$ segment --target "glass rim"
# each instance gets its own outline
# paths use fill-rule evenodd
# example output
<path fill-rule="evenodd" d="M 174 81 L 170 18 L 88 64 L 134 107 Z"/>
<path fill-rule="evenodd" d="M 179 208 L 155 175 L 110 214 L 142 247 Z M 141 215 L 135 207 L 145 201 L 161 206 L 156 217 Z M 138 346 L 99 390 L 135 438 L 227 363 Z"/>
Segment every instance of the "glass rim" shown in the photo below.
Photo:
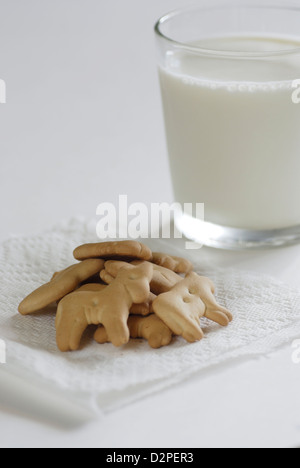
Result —
<path fill-rule="evenodd" d="M 232 8 L 243 10 L 265 9 L 274 10 L 295 11 L 300 12 L 300 4 L 288 0 L 283 2 L 274 1 L 268 2 L 264 0 L 259 3 L 253 3 L 241 4 L 237 1 L 232 1 L 222 2 L 214 0 L 210 0 L 202 3 L 202 5 L 195 5 L 176 9 L 160 17 L 156 23 L 154 29 L 157 36 L 162 39 L 179 48 L 201 55 L 206 55 L 227 58 L 225 57 L 235 58 L 247 58 L 281 56 L 291 55 L 293 54 L 300 53 L 300 46 L 295 48 L 256 52 L 252 51 L 230 51 L 205 48 L 172 39 L 172 38 L 162 32 L 161 27 L 167 22 L 185 13 L 192 12 L 209 11 Z M 300 41 L 300 34 L 299 36 L 299 43 Z"/>

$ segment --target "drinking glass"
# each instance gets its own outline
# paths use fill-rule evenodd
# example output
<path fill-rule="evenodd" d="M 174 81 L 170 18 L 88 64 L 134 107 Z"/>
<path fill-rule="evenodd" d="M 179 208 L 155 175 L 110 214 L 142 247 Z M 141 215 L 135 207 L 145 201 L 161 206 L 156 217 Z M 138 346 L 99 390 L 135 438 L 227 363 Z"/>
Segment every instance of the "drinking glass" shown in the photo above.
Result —
<path fill-rule="evenodd" d="M 210 0 L 199 2 L 198 6 L 175 11 L 160 18 L 155 27 L 160 81 L 165 121 L 166 135 L 175 200 L 182 205 L 204 203 L 204 219 L 193 214 L 176 216 L 176 226 L 186 237 L 198 243 L 220 248 L 233 249 L 261 248 L 286 245 L 300 241 L 300 5 L 293 1 L 251 2 Z"/>

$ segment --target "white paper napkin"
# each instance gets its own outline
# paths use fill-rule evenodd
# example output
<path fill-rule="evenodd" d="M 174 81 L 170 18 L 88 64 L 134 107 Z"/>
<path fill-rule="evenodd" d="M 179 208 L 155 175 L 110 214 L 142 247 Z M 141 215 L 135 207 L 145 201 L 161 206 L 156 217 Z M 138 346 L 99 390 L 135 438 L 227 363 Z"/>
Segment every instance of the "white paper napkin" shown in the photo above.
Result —
<path fill-rule="evenodd" d="M 88 224 L 78 219 L 73 219 L 37 236 L 12 238 L 2 244 L 0 254 L 0 339 L 5 341 L 7 349 L 7 361 L 5 371 L 29 380 L 35 385 L 49 388 L 52 392 L 65 393 L 66 397 L 87 408 L 99 410 L 119 405 L 186 379 L 190 375 L 221 363 L 232 361 L 240 357 L 267 353 L 299 336 L 300 332 L 300 292 L 272 278 L 242 271 L 209 268 L 198 261 L 194 262 L 196 271 L 212 278 L 216 284 L 218 301 L 234 313 L 234 322 L 226 329 L 204 319 L 202 323 L 205 334 L 204 341 L 190 345 L 181 338 L 175 338 L 171 346 L 154 351 L 142 340 L 133 341 L 119 350 L 110 344 L 99 345 L 92 340 L 92 333 L 87 333 L 81 351 L 69 353 L 58 352 L 55 337 L 55 312 L 22 317 L 17 312 L 18 304 L 28 293 L 49 280 L 54 272 L 75 263 L 72 254 L 73 249 L 81 243 L 97 241 L 93 223 Z M 177 249 L 167 241 L 152 240 L 147 242 L 153 250 L 164 251 L 193 258 L 193 253 Z"/>

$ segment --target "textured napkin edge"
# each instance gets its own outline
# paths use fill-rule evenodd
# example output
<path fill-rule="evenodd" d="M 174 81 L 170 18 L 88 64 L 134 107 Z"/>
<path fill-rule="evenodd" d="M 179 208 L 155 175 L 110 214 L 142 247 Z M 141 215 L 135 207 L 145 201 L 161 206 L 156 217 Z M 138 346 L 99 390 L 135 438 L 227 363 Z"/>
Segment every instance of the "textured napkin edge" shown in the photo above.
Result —
<path fill-rule="evenodd" d="M 253 359 L 260 358 L 268 358 L 277 351 L 286 346 L 295 339 L 299 338 L 300 332 L 300 317 L 297 322 L 299 330 L 294 329 L 295 323 L 291 326 L 284 328 L 272 336 L 272 349 L 267 349 L 263 342 L 266 338 L 262 338 L 255 342 L 233 351 L 224 354 L 221 358 L 217 357 L 208 364 L 200 369 L 196 366 L 185 372 L 168 377 L 166 380 L 162 379 L 144 384 L 144 388 L 139 389 L 127 388 L 126 392 L 132 391 L 134 394 L 124 396 L 124 390 L 117 394 L 113 395 L 113 398 L 109 398 L 108 396 L 96 397 L 96 404 L 104 414 L 107 412 L 115 411 L 125 406 L 152 395 L 152 394 L 167 390 L 174 385 L 179 385 L 196 376 L 199 377 L 203 374 L 203 376 L 209 371 L 216 369 L 220 370 L 224 365 L 230 367 L 248 362 Z M 101 398 L 105 400 L 105 404 L 101 405 Z M 286 334 L 287 331 L 290 337 L 280 335 Z M 254 345 L 257 345 L 257 349 L 254 349 Z"/>
<path fill-rule="evenodd" d="M 71 399 L 76 404 L 98 415 L 102 415 L 104 411 L 110 411 L 131 403 L 141 398 L 149 396 L 153 393 L 161 391 L 173 385 L 180 383 L 196 374 L 200 375 L 208 369 L 224 364 L 234 364 L 238 358 L 245 357 L 250 359 L 254 357 L 269 354 L 296 338 L 299 338 L 300 332 L 300 316 L 299 320 L 295 320 L 280 330 L 272 336 L 272 344 L 263 345 L 264 337 L 244 346 L 228 352 L 211 360 L 209 364 L 205 365 L 199 370 L 196 366 L 183 373 L 170 375 L 167 379 L 160 379 L 156 381 L 145 382 L 137 388 L 131 387 L 126 387 L 126 393 L 132 391 L 132 395 L 127 396 L 122 400 L 121 395 L 116 392 L 111 392 L 110 398 L 105 398 L 105 394 L 92 393 L 88 392 L 72 392 L 61 387 L 56 383 L 50 380 L 42 379 L 37 376 L 33 377 L 30 369 L 22 369 L 19 363 L 11 363 L 5 366 L 5 371 L 13 375 L 20 376 L 25 379 L 30 379 L 35 386 L 48 391 L 54 394 L 65 395 L 65 398 Z M 52 229 L 47 229 L 37 235 L 41 235 L 53 232 L 53 230 L 62 229 L 66 232 L 72 232 L 73 227 L 79 222 L 85 225 L 87 234 L 96 236 L 94 233 L 95 219 L 88 221 L 81 217 L 76 217 L 69 221 L 64 221 L 56 224 Z M 0 244 L 0 252 L 1 258 L 5 253 L 5 243 L 15 238 L 30 239 L 31 235 L 26 236 L 13 236 Z M 176 253 L 177 249 L 175 246 L 169 244 L 163 239 L 154 239 L 169 251 Z M 279 285 L 288 285 L 282 281 L 267 275 L 259 275 L 265 278 L 269 278 Z M 210 270 L 216 272 L 224 270 L 223 268 L 215 268 L 210 265 Z M 241 270 L 241 274 L 246 273 L 255 274 L 253 271 Z M 299 295 L 299 291 L 295 288 L 288 287 L 293 291 Z M 204 271 L 209 265 L 203 265 Z M 187 250 L 187 257 L 191 257 L 189 253 Z M 230 270 L 234 271 L 234 268 L 225 270 Z M 67 397 L 64 392 L 68 392 Z M 120 393 L 124 393 L 123 389 Z"/>
<path fill-rule="evenodd" d="M 103 417 L 107 413 L 112 412 L 155 394 L 167 390 L 174 385 L 179 385 L 195 376 L 199 377 L 205 374 L 208 370 L 219 369 L 223 366 L 227 366 L 231 367 L 242 362 L 247 362 L 252 359 L 260 357 L 266 358 L 279 349 L 287 345 L 300 336 L 300 318 L 296 321 L 272 335 L 272 344 L 265 345 L 265 337 L 261 338 L 254 342 L 226 353 L 213 359 L 206 365 L 199 369 L 197 365 L 180 374 L 176 373 L 164 379 L 158 379 L 155 381 L 144 382 L 136 386 L 129 386 L 119 391 L 114 390 L 107 393 L 88 392 L 84 391 L 78 392 L 67 389 L 50 380 L 42 379 L 32 375 L 29 369 L 20 367 L 17 363 L 12 362 L 5 368 L 5 372 L 17 377 L 31 382 L 34 387 L 42 392 L 48 392 L 60 398 L 67 399 L 86 412 L 90 419 Z M 297 330 L 294 329 L 296 324 Z"/>

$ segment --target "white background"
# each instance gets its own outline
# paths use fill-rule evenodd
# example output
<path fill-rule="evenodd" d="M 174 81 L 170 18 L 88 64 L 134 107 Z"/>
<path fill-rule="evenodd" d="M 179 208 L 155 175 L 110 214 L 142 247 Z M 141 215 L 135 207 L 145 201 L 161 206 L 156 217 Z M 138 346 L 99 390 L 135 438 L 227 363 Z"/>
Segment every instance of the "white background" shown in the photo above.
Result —
<path fill-rule="evenodd" d="M 159 16 L 170 9 L 186 2 L 171 0 L 0 0 L 0 77 L 7 83 L 7 105 L 0 107 L 0 122 L 1 226 L 5 227 L 0 234 L 2 239 L 11 233 L 33 233 L 62 219 L 81 213 L 93 217 L 100 202 L 116 202 L 119 194 L 128 194 L 130 202 L 171 201 L 171 187 L 168 173 L 157 74 L 155 63 L 154 23 Z"/>
<path fill-rule="evenodd" d="M 13 234 L 31 234 L 50 227 L 58 221 L 80 214 L 88 218 L 94 216 L 97 205 L 102 202 L 116 202 L 120 194 L 127 194 L 130 202 L 172 201 L 172 193 L 167 160 L 156 66 L 153 27 L 155 20 L 165 12 L 188 3 L 183 0 L 0 0 L 0 77 L 7 83 L 7 105 L 0 105 L 0 204 L 1 220 L 0 241 Z M 244 360 L 228 367 L 217 368 L 195 377 L 184 384 L 119 410 L 99 421 L 83 422 L 81 417 L 54 402 L 44 400 L 27 389 L 25 382 L 10 382 L 0 375 L 0 445 L 4 447 L 65 447 L 215 447 L 222 446 L 245 447 L 252 446 L 289 447 L 300 445 L 300 367 L 292 363 L 290 344 L 272 355 L 255 360 Z M 234 266 L 272 274 L 299 287 L 300 277 L 300 247 L 292 247 L 271 252 L 249 253 L 218 252 L 204 249 L 198 254 L 221 266 Z"/>

